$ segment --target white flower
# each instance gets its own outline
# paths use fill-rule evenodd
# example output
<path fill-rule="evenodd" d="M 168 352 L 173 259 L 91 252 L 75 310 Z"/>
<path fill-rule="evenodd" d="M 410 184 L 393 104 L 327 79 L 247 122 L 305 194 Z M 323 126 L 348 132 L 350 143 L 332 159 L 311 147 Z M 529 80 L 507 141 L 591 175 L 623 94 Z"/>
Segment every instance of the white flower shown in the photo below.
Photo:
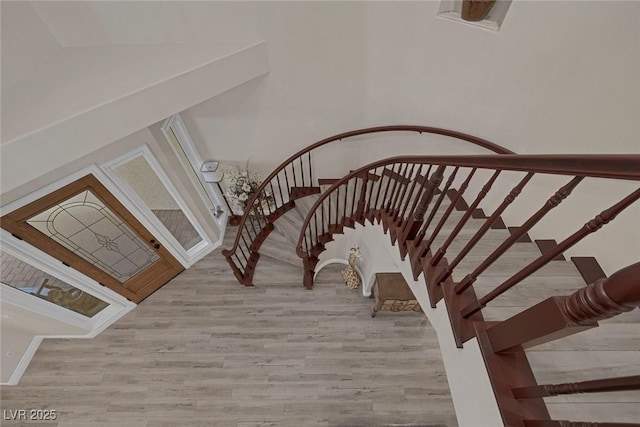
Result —
<path fill-rule="evenodd" d="M 248 200 L 248 195 L 245 193 L 241 193 L 238 197 L 238 198 L 240 201 L 244 201 Z"/>
<path fill-rule="evenodd" d="M 241 174 L 241 176 L 246 177 L 247 176 L 247 172 L 245 171 L 244 170 Z"/>
<path fill-rule="evenodd" d="M 242 190 L 246 192 L 252 191 L 251 190 L 251 186 L 247 183 L 246 183 L 242 186 Z"/>

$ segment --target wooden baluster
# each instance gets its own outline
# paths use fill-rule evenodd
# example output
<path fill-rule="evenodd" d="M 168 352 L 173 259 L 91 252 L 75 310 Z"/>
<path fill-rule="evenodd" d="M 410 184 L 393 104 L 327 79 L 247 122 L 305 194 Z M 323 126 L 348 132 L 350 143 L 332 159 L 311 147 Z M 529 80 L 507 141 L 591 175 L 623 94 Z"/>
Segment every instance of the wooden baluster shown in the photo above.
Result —
<path fill-rule="evenodd" d="M 416 210 L 421 197 L 420 197 L 422 192 L 426 186 L 428 182 L 428 178 L 431 174 L 431 172 L 433 165 L 429 164 L 428 168 L 425 174 L 426 175 L 422 175 L 423 164 L 421 164 L 419 170 L 414 179 L 414 188 L 412 189 L 412 193 L 413 203 L 411 204 L 411 208 L 409 208 L 409 212 L 403 211 L 402 216 L 408 218 L 413 215 Z M 404 228 L 406 228 L 408 221 L 405 221 Z M 405 210 L 409 207 L 407 206 L 409 205 L 405 206 Z M 415 187 L 418 187 L 416 191 Z"/>
<path fill-rule="evenodd" d="M 305 187 L 305 176 L 304 171 L 303 156 L 300 156 L 299 158 L 300 162 L 301 176 L 302 186 Z"/>
<path fill-rule="evenodd" d="M 379 174 L 378 187 L 374 203 L 372 205 L 373 209 L 377 211 L 378 209 L 379 198 L 380 194 L 382 191 L 383 184 L 385 175 L 384 176 L 384 171 L 387 169 L 383 166 L 380 173 Z"/>
<path fill-rule="evenodd" d="M 477 169 L 478 168 L 473 168 L 465 180 L 458 189 L 456 197 L 452 201 L 443 215 L 439 222 L 434 229 L 430 237 L 427 242 L 423 246 L 420 256 L 422 257 L 426 256 L 429 250 L 431 245 L 440 232 L 443 227 L 447 221 L 451 213 L 462 197 L 466 190 Z"/>
<path fill-rule="evenodd" d="M 505 198 L 501 204 L 485 222 L 472 238 L 458 254 L 454 260 L 443 270 L 435 280 L 436 284 L 440 284 L 450 276 L 453 270 L 475 246 L 491 227 L 504 211 L 517 197 L 520 194 L 524 187 L 535 174 L 533 173 L 528 173 L 511 191 Z"/>
<path fill-rule="evenodd" d="M 269 202 L 269 198 L 267 198 L 266 197 L 269 214 L 273 213 L 272 212 L 272 207 L 274 211 L 278 206 L 276 198 L 276 194 L 273 185 L 273 180 L 270 181 L 271 196 L 273 199 L 273 207 Z"/>
<path fill-rule="evenodd" d="M 345 182 L 334 190 L 335 194 L 335 198 L 336 202 L 331 204 L 330 197 L 326 200 L 330 205 L 334 205 L 335 209 L 343 213 L 342 219 L 343 217 L 342 224 L 346 220 L 346 216 L 348 199 L 348 182 Z M 329 220 L 328 222 L 329 226 L 331 223 Z"/>
<path fill-rule="evenodd" d="M 366 193 L 369 180 L 368 179 L 368 171 L 362 179 L 359 198 L 358 197 L 358 202 L 355 214 L 355 219 L 362 222 L 363 218 L 362 217 L 364 212 L 366 199 Z M 355 196 L 355 190 L 354 193 Z"/>
<path fill-rule="evenodd" d="M 246 254 L 245 249 L 245 248 L 240 245 L 239 246 L 239 251 L 242 256 L 243 256 L 245 260 L 244 265 L 245 265 L 245 267 L 249 260 L 249 256 Z M 248 249 L 248 244 L 247 246 L 247 251 Z M 237 253 L 236 256 L 238 256 Z"/>
<path fill-rule="evenodd" d="M 318 228 L 318 211 L 315 211 L 313 215 L 314 225 L 316 240 L 320 240 L 318 236 L 325 233 L 319 233 Z"/>
<path fill-rule="evenodd" d="M 323 235 L 326 231 L 325 222 L 325 210 L 324 206 L 325 206 L 324 200 L 320 206 L 321 212 L 321 228 Z"/>
<path fill-rule="evenodd" d="M 308 162 L 309 172 L 310 186 L 313 186 L 313 171 L 311 161 L 311 153 L 310 151 L 306 154 L 308 154 Z"/>
<path fill-rule="evenodd" d="M 342 185 L 336 189 L 336 199 L 338 201 L 335 205 L 336 210 L 340 211 L 342 215 L 342 220 L 341 224 L 345 224 L 348 218 L 347 212 L 348 194 L 348 187 L 349 183 L 347 182 Z M 345 197 L 342 197 L 343 203 L 344 204 L 340 205 L 341 193 L 343 192 Z M 328 225 L 329 226 L 331 225 L 330 221 Z M 331 205 L 333 203 L 327 202 Z"/>
<path fill-rule="evenodd" d="M 343 219 L 344 217 L 346 222 L 347 214 L 348 193 L 347 189 L 348 187 L 348 182 L 344 187 L 345 188 L 344 195 L 344 201 L 342 209 L 343 209 Z M 339 201 L 340 197 L 340 188 L 338 188 L 338 194 L 337 198 Z"/>
<path fill-rule="evenodd" d="M 404 222 L 404 216 L 413 195 L 417 182 L 414 172 L 416 172 L 416 166 L 421 170 L 422 166 L 412 162 L 411 169 L 407 177 L 408 181 L 405 185 L 399 200 L 398 207 L 398 211 L 393 219 L 397 227 Z"/>
<path fill-rule="evenodd" d="M 245 267 L 237 254 L 236 255 L 235 253 L 230 256 L 225 256 L 238 280 L 242 280 L 243 274 L 239 267 L 237 266 L 242 266 L 244 269 Z"/>
<path fill-rule="evenodd" d="M 253 219 L 251 215 L 248 215 L 247 217 L 249 225 L 251 225 L 252 228 L 254 233 L 253 236 L 252 240 L 256 237 L 258 233 L 257 233 Z M 245 221 L 245 226 L 247 230 L 249 236 L 251 236 L 250 231 L 248 227 L 246 222 Z"/>
<path fill-rule="evenodd" d="M 376 188 L 376 183 L 378 183 L 378 189 L 380 182 L 379 184 L 380 179 L 378 177 L 378 170 L 377 168 L 372 171 L 374 172 L 368 171 L 367 170 L 367 174 L 373 174 L 370 187 L 369 189 L 369 193 L 366 200 L 365 209 L 364 213 L 368 217 L 372 206 L 373 194 L 375 186 Z M 372 221 L 372 218 L 368 218 L 369 219 Z"/>
<path fill-rule="evenodd" d="M 237 253 L 236 253 L 233 255 L 235 258 L 234 264 L 235 263 L 238 265 L 242 266 L 242 268 L 246 268 L 246 266 L 247 264 L 242 261 Z M 248 261 L 249 260 L 245 261 L 248 262 Z"/>
<path fill-rule="evenodd" d="M 420 164 L 417 172 L 415 176 L 413 176 L 413 169 L 412 172 L 411 179 L 412 181 L 411 188 L 407 197 L 406 198 L 404 206 L 401 211 L 399 217 L 406 225 L 406 221 L 403 219 L 406 218 L 407 211 L 413 198 L 414 202 L 413 205 L 415 209 L 415 207 L 419 201 L 419 197 L 415 194 L 416 190 L 416 187 L 421 179 L 422 175 L 422 170 L 424 165 Z M 413 212 L 414 208 L 410 211 Z"/>
<path fill-rule="evenodd" d="M 403 233 L 402 237 L 404 241 L 412 239 L 417 232 L 422 222 L 436 191 L 443 179 L 446 166 L 444 165 L 439 165 L 429 179 L 423 191 L 418 205 L 411 215 Z"/>
<path fill-rule="evenodd" d="M 424 190 L 428 182 L 429 173 L 433 165 L 429 165 L 427 173 L 423 178 L 422 174 L 423 164 L 420 164 L 419 169 L 414 177 L 413 172 L 413 167 L 409 175 L 411 183 L 411 187 L 405 199 L 404 206 L 400 211 L 400 208 L 393 222 L 395 229 L 391 231 L 392 242 L 398 241 L 402 260 L 404 259 L 409 249 L 406 243 L 408 239 L 413 239 L 417 233 L 423 221 L 414 221 L 413 216 L 417 209 L 421 194 Z M 412 200 L 413 202 L 411 210 L 407 214 L 407 211 Z M 419 189 L 416 191 L 416 186 Z M 407 184 L 405 188 L 409 187 Z"/>
<path fill-rule="evenodd" d="M 327 207 L 328 213 L 327 221 L 328 229 L 330 229 L 332 222 L 332 209 L 333 205 L 332 203 L 328 203 L 328 209 Z M 339 186 L 336 190 L 339 197 L 340 190 L 340 188 Z M 335 207 L 337 211 L 337 204 Z"/>
<path fill-rule="evenodd" d="M 295 168 L 295 161 L 292 161 L 291 164 L 293 178 L 294 186 L 297 187 L 297 176 Z"/>
<path fill-rule="evenodd" d="M 356 201 L 356 196 L 358 189 L 358 179 L 356 178 L 351 178 L 347 184 L 347 189 L 351 184 L 353 188 L 351 192 L 352 196 L 351 201 L 351 205 L 350 218 L 356 221 L 355 214 L 357 208 Z"/>
<path fill-rule="evenodd" d="M 568 394 L 592 393 L 621 391 L 640 390 L 640 375 L 630 376 L 577 382 L 556 384 L 549 384 L 516 388 L 512 389 L 514 397 L 518 399 L 545 397 Z"/>
<path fill-rule="evenodd" d="M 506 252 L 520 237 L 526 233 L 536 224 L 549 212 L 556 207 L 565 199 L 569 196 L 575 187 L 582 181 L 584 177 L 574 177 L 570 182 L 562 187 L 535 213 L 520 227 L 515 231 L 478 266 L 473 272 L 469 274 L 459 283 L 455 287 L 456 294 L 460 294 L 475 282 L 478 276 L 483 272 Z"/>
<path fill-rule="evenodd" d="M 245 247 L 244 249 L 243 245 L 239 245 L 239 247 L 240 251 L 245 259 L 245 262 L 248 263 L 249 259 L 249 258 L 245 252 Z M 245 246 L 247 250 L 249 250 L 249 246 L 247 243 L 245 238 L 243 234 L 241 234 L 241 239 L 243 240 L 244 246 Z"/>
<path fill-rule="evenodd" d="M 409 183 L 405 183 L 401 191 L 401 195 L 399 196 L 397 205 L 397 209 L 394 209 L 394 213 L 391 218 L 392 222 L 396 222 L 400 216 L 401 207 L 407 195 L 407 191 L 409 187 Z M 417 164 L 413 163 L 409 172 L 408 175 L 409 182 L 413 181 L 412 179 L 414 171 L 416 165 Z"/>
<path fill-rule="evenodd" d="M 391 167 L 390 171 L 392 171 L 385 174 L 388 176 L 387 183 L 385 187 L 385 192 L 382 201 L 382 203 L 379 209 L 384 211 L 385 207 L 385 203 L 389 200 L 388 197 L 390 188 L 392 188 L 395 183 L 395 179 L 394 181 L 392 181 L 392 177 L 395 172 L 394 170 L 397 164 L 393 164 Z M 384 168 L 387 172 L 389 169 Z M 399 168 L 402 165 L 400 164 Z M 383 171 L 383 175 L 384 177 L 384 173 Z"/>
<path fill-rule="evenodd" d="M 597 321 L 612 317 L 640 306 L 640 262 L 618 271 L 608 278 L 602 279 L 575 292 L 570 297 L 551 297 L 488 329 L 487 334 L 494 352 L 508 351 L 517 346 L 529 347 L 547 342 L 597 326 Z"/>
<path fill-rule="evenodd" d="M 287 170 L 286 168 L 282 169 L 284 170 L 285 181 L 287 189 L 286 192 L 289 196 L 289 199 L 291 199 L 291 187 L 289 184 L 289 180 Z"/>
<path fill-rule="evenodd" d="M 467 210 L 452 232 L 442 246 L 435 252 L 431 261 L 431 265 L 435 266 L 444 256 L 449 246 L 457 236 L 472 215 L 479 204 L 486 196 L 495 181 L 498 177 L 501 171 L 499 170 L 494 172 L 489 180 L 480 191 L 472 204 Z"/>
<path fill-rule="evenodd" d="M 429 216 L 426 221 L 424 221 L 419 231 L 414 239 L 415 244 L 417 246 L 421 243 L 425 236 L 428 228 L 431 224 L 443 201 L 446 196 L 447 192 L 454 181 L 456 175 L 460 168 L 456 166 L 453 171 L 450 175 L 444 187 L 430 212 Z M 410 233 L 407 234 L 410 236 Z"/>
<path fill-rule="evenodd" d="M 283 196 L 282 188 L 279 175 L 278 173 L 276 176 L 277 185 L 280 197 L 281 203 L 281 205 L 284 205 L 288 200 L 286 202 Z"/>
<path fill-rule="evenodd" d="M 558 255 L 562 253 L 579 242 L 588 235 L 597 231 L 604 225 L 611 221 L 623 210 L 640 198 L 640 188 L 622 200 L 608 209 L 602 212 L 592 220 L 588 222 L 579 230 L 561 242 L 551 250 L 548 251 L 522 269 L 510 278 L 480 299 L 476 304 L 472 304 L 464 308 L 461 313 L 465 318 L 480 310 L 484 307 L 491 301 L 545 265 Z"/>
<path fill-rule="evenodd" d="M 392 215 L 398 196 L 404 184 L 403 183 L 404 177 L 408 168 L 409 164 L 407 163 L 403 163 L 404 169 L 400 167 L 399 171 L 401 171 L 395 178 L 395 185 L 387 209 L 387 214 Z"/>
<path fill-rule="evenodd" d="M 414 183 L 419 185 L 417 191 L 412 190 L 411 197 L 414 198 L 408 213 L 404 211 L 401 216 L 402 218 L 406 218 L 402 224 L 399 233 L 399 239 L 402 243 L 401 248 L 407 247 L 405 246 L 407 240 L 413 240 L 419 233 L 420 228 L 425 221 L 418 222 L 412 221 L 413 214 L 415 213 L 420 202 L 422 192 L 424 192 L 427 185 L 428 185 L 429 179 L 433 165 L 429 164 L 428 168 L 424 176 L 422 174 L 422 169 L 424 165 L 421 165 L 419 171 L 414 179 Z M 401 249 L 402 253 L 405 249 Z"/>
<path fill-rule="evenodd" d="M 303 235 L 303 241 L 305 249 L 305 253 L 308 255 L 310 251 L 309 250 L 309 243 L 306 230 L 305 229 L 305 233 Z M 309 228 L 306 229 L 309 230 Z M 311 234 L 310 232 L 309 235 Z"/>
<path fill-rule="evenodd" d="M 408 165 L 404 163 L 401 163 L 395 176 L 392 176 L 393 180 L 393 185 L 390 192 L 385 211 L 390 212 L 392 206 L 395 199 L 395 195 L 398 189 L 401 185 L 400 178 L 404 172 L 401 172 L 403 167 Z"/>
<path fill-rule="evenodd" d="M 411 167 L 409 170 L 409 164 L 403 175 L 402 185 L 393 208 L 393 214 L 390 220 L 394 221 L 398 218 L 403 202 L 407 194 L 407 191 L 411 183 L 412 179 L 413 172 L 415 168 L 415 163 L 411 163 Z"/>

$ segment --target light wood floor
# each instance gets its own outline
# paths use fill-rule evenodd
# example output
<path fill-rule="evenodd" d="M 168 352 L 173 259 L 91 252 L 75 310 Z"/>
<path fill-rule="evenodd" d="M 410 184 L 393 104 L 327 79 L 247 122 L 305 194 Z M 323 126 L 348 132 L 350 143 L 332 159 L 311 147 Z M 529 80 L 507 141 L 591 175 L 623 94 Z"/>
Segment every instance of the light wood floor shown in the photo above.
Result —
<path fill-rule="evenodd" d="M 380 313 L 374 320 L 369 316 L 373 301 L 347 289 L 340 281 L 339 268 L 323 270 L 313 291 L 305 291 L 291 270 L 264 263 L 261 267 L 273 281 L 250 288 L 239 287 L 218 250 L 159 290 L 128 315 L 96 338 L 89 340 L 45 340 L 18 386 L 2 387 L 2 410 L 31 409 L 56 409 L 59 420 L 45 425 L 134 427 L 141 426 L 304 426 L 457 425 L 435 333 L 421 313 Z M 2 425 L 17 425 L 5 420 Z"/>

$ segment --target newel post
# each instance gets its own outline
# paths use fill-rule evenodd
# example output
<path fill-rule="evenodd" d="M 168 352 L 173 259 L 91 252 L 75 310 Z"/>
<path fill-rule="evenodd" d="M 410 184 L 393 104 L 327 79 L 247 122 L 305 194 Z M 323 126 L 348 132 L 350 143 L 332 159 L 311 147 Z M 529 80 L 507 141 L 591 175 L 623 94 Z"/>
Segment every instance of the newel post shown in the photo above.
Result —
<path fill-rule="evenodd" d="M 534 346 L 598 326 L 597 320 L 610 318 L 640 306 L 640 261 L 616 272 L 608 278 L 602 279 L 577 291 L 570 296 L 556 297 L 549 298 L 522 312 L 488 329 L 487 334 L 494 352 L 504 351 L 521 345 L 525 348 Z"/>

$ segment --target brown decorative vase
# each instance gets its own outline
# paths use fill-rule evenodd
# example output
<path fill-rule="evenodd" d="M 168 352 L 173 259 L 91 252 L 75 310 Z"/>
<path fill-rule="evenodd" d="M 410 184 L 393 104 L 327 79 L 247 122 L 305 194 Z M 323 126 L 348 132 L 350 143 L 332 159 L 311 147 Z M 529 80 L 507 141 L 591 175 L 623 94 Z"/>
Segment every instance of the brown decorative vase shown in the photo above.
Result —
<path fill-rule="evenodd" d="M 482 21 L 488 14 L 495 2 L 495 0 L 463 0 L 461 14 L 462 19 L 473 22 Z"/>
<path fill-rule="evenodd" d="M 228 220 L 228 225 L 233 226 L 238 226 L 240 222 L 242 217 L 234 214 L 230 216 Z"/>

